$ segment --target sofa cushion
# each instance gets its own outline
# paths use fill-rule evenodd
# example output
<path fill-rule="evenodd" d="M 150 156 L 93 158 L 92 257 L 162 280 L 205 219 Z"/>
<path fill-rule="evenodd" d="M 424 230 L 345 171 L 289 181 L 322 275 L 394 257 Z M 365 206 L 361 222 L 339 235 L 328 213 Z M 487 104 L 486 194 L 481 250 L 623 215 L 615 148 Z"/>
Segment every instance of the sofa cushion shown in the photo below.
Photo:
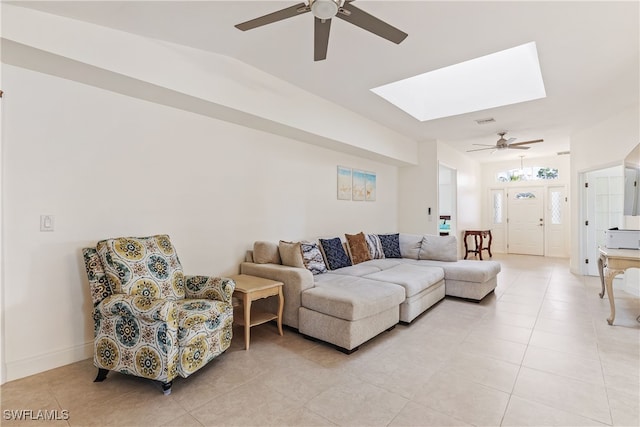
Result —
<path fill-rule="evenodd" d="M 399 240 L 399 234 L 398 233 L 394 234 L 389 234 L 377 235 L 380 239 L 382 245 L 385 258 L 403 258 L 400 251 Z"/>
<path fill-rule="evenodd" d="M 482 283 L 495 278 L 502 268 L 499 262 L 487 260 L 482 261 L 478 260 L 458 260 L 454 262 L 448 262 L 423 260 L 421 261 L 416 261 L 414 265 L 423 266 L 437 266 L 443 268 L 445 281 L 454 280 L 468 282 Z"/>
<path fill-rule="evenodd" d="M 400 252 L 403 258 L 408 258 L 416 260 L 419 259 L 419 253 L 421 249 L 423 238 L 423 236 L 414 234 L 400 233 L 399 236 L 399 242 Z"/>
<path fill-rule="evenodd" d="M 419 254 L 419 259 L 425 260 L 447 261 L 452 262 L 458 260 L 457 251 L 457 240 L 455 236 L 442 236 L 430 235 L 426 234 L 423 238 Z"/>
<path fill-rule="evenodd" d="M 353 276 L 364 276 L 381 270 L 382 269 L 374 265 L 369 264 L 369 262 L 366 262 L 355 265 L 345 267 L 334 270 L 333 269 L 330 273 Z"/>
<path fill-rule="evenodd" d="M 353 235 L 349 234 L 345 234 L 348 249 L 351 260 L 354 265 L 371 259 L 371 257 L 364 233 L 360 232 L 360 233 Z"/>
<path fill-rule="evenodd" d="M 277 243 L 264 241 L 255 241 L 253 248 L 253 262 L 260 264 L 272 263 L 273 264 L 281 264 L 281 260 L 279 252 L 279 248 Z"/>
<path fill-rule="evenodd" d="M 302 306 L 308 309 L 329 315 L 337 318 L 354 321 L 369 317 L 398 306 L 405 300 L 405 292 L 402 287 L 391 283 L 385 283 L 358 277 L 332 274 L 317 283 L 315 287 L 302 293 L 301 298 Z"/>
<path fill-rule="evenodd" d="M 281 260 L 283 265 L 301 268 L 305 268 L 302 257 L 302 254 L 300 242 L 291 242 L 280 240 L 278 247 Z"/>
<path fill-rule="evenodd" d="M 321 249 L 325 258 L 327 266 L 330 270 L 334 270 L 340 268 L 352 265 L 351 261 L 346 253 L 339 236 L 331 239 L 319 239 Z"/>
<path fill-rule="evenodd" d="M 185 294 L 183 270 L 175 250 L 167 234 L 147 237 L 122 237 L 103 240 L 98 243 L 96 248 L 113 292 L 134 295 L 152 294 L 159 299 L 183 299 Z"/>
<path fill-rule="evenodd" d="M 366 278 L 401 285 L 405 290 L 406 298 L 411 297 L 438 283 L 444 279 L 444 272 L 442 268 L 438 267 L 422 267 L 409 264 L 401 264 L 391 268 L 364 276 Z"/>
<path fill-rule="evenodd" d="M 370 259 L 381 259 L 385 258 L 384 253 L 380 239 L 377 234 L 365 234 L 365 237 L 370 254 Z"/>
<path fill-rule="evenodd" d="M 303 262 L 306 268 L 311 271 L 314 275 L 326 273 L 328 271 L 323 257 L 321 252 L 317 243 L 313 242 L 301 242 L 300 246 L 302 254 Z"/>

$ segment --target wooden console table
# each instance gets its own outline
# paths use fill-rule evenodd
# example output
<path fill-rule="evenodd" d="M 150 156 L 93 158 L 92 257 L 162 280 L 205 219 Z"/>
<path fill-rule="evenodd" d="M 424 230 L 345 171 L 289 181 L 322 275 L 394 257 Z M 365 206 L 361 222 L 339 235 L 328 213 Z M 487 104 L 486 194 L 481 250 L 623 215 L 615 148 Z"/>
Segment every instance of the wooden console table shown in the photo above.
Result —
<path fill-rule="evenodd" d="M 640 250 L 626 249 L 612 249 L 600 247 L 599 252 L 598 267 L 602 288 L 599 296 L 603 299 L 605 292 L 605 287 L 610 303 L 610 317 L 606 319 L 609 325 L 613 325 L 615 318 L 615 304 L 613 290 L 613 280 L 616 275 L 623 274 L 627 268 L 640 268 Z"/>
<path fill-rule="evenodd" d="M 464 237 L 465 255 L 464 259 L 467 259 L 467 256 L 471 253 L 477 254 L 482 261 L 482 251 L 486 249 L 490 257 L 492 257 L 491 248 L 492 239 L 491 230 L 465 230 Z M 469 249 L 467 242 L 467 236 L 473 236 L 475 247 L 474 249 Z M 488 237 L 487 247 L 484 246 L 484 239 Z"/>

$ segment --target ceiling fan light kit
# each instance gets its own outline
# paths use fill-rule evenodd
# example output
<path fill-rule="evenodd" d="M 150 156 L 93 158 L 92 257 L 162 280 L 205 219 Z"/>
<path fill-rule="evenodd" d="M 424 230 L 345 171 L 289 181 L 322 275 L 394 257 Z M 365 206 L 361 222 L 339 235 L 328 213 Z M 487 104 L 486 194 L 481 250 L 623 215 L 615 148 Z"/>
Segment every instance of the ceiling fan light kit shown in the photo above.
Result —
<path fill-rule="evenodd" d="M 317 18 L 325 20 L 333 18 L 338 13 L 340 6 L 340 0 L 311 0 L 310 5 L 312 14 Z"/>

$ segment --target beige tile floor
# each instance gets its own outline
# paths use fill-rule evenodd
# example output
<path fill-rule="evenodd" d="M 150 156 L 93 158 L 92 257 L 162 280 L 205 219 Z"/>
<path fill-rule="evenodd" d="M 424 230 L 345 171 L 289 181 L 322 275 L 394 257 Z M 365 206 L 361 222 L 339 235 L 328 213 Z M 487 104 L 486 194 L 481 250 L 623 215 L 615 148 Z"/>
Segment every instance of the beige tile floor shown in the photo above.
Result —
<path fill-rule="evenodd" d="M 503 265 L 497 290 L 479 304 L 447 298 L 407 326 L 400 325 L 360 347 L 359 351 L 347 356 L 324 344 L 308 341 L 289 329 L 281 338 L 272 323 L 253 328 L 250 351 L 244 351 L 241 330 L 236 330 L 231 349 L 189 378 L 175 380 L 171 396 L 163 396 L 157 383 L 111 372 L 105 383 L 92 383 L 96 371 L 89 359 L 0 386 L 2 409 L 67 410 L 70 418 L 52 424 L 76 426 L 245 426 L 285 425 L 298 426 L 467 426 L 588 426 L 595 425 L 640 426 L 640 324 L 635 319 L 640 313 L 640 299 L 620 291 L 616 294 L 617 314 L 615 327 L 607 325 L 608 299 L 599 299 L 599 278 L 571 275 L 565 259 L 504 255 L 494 257 Z M 5 420 L 3 411 L 2 425 L 24 425 L 29 423 Z"/>

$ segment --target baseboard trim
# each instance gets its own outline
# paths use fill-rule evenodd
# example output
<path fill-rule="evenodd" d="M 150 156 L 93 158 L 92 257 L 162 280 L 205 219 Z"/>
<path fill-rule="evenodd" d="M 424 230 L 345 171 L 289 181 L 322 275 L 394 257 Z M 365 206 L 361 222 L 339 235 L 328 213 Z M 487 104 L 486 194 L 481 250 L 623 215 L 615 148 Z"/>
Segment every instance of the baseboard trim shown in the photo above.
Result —
<path fill-rule="evenodd" d="M 32 357 L 6 363 L 6 381 L 11 381 L 39 373 L 62 366 L 80 361 L 92 357 L 93 351 L 93 340 L 84 344 L 61 350 L 47 353 Z"/>

